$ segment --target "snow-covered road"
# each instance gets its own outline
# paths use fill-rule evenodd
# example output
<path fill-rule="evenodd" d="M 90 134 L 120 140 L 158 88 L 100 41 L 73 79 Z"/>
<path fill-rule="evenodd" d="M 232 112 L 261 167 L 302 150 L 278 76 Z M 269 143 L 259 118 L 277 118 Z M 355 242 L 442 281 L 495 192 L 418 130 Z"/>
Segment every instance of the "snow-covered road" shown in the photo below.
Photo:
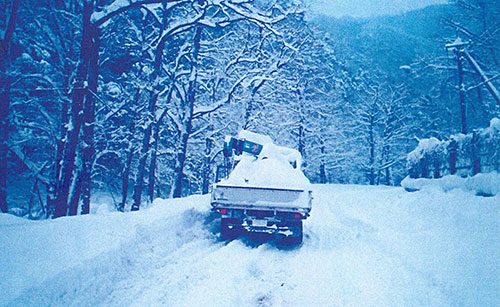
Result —
<path fill-rule="evenodd" d="M 500 306 L 500 197 L 479 197 L 468 191 L 456 189 L 448 192 L 431 186 L 420 192 L 409 193 L 400 188 L 341 185 L 316 185 L 314 189 L 313 211 L 304 225 L 304 243 L 300 248 L 281 250 L 269 243 L 254 245 L 243 239 L 226 242 L 219 241 L 217 221 L 209 214 L 208 197 L 199 196 L 175 200 L 157 200 L 152 208 L 137 213 L 84 216 L 40 222 L 31 222 L 0 214 L 0 256 L 3 261 L 0 265 L 0 287 L 5 295 L 0 298 L 0 305 L 113 306 L 131 305 L 136 306 Z"/>

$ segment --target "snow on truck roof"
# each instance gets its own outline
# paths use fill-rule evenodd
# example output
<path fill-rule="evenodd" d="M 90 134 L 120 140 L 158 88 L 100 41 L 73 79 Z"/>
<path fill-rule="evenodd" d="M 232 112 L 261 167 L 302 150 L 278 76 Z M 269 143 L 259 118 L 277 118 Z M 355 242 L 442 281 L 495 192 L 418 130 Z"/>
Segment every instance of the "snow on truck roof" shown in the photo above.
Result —
<path fill-rule="evenodd" d="M 263 145 L 269 144 L 270 143 L 274 143 L 272 139 L 269 136 L 265 135 L 258 134 L 247 130 L 241 130 L 238 134 L 238 138 L 247 140 L 253 142 Z"/>
<path fill-rule="evenodd" d="M 242 186 L 266 187 L 279 188 L 308 189 L 310 182 L 300 169 L 302 162 L 302 158 L 300 154 L 297 150 L 281 146 L 275 145 L 270 137 L 254 133 L 243 129 L 238 135 L 238 139 L 243 139 L 263 145 L 263 148 L 258 157 L 243 154 L 239 158 L 239 162 L 229 176 L 229 178 L 220 182 L 224 184 Z"/>

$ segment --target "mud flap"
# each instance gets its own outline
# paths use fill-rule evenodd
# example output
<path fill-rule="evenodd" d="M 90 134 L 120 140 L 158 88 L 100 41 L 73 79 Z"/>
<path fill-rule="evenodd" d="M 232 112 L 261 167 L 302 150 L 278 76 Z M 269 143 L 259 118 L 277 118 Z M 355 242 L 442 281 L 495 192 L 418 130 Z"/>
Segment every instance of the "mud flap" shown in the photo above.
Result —
<path fill-rule="evenodd" d="M 222 241 L 235 239 L 244 233 L 243 229 L 241 225 L 241 221 L 239 219 L 229 218 L 222 218 L 221 221 L 221 227 L 220 234 L 221 232 L 221 237 Z"/>
<path fill-rule="evenodd" d="M 277 234 L 276 240 L 276 244 L 278 245 L 285 246 L 294 246 L 299 245 L 302 243 L 303 239 L 303 228 L 302 221 L 296 221 L 292 222 L 288 222 L 288 225 L 292 231 L 292 234 L 288 236 L 283 234 Z"/>

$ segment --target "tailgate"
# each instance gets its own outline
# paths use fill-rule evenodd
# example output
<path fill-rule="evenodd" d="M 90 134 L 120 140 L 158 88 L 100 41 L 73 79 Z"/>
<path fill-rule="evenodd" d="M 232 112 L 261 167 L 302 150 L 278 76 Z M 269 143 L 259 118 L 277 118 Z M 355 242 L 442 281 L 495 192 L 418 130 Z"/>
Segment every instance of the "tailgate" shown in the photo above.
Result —
<path fill-rule="evenodd" d="M 216 185 L 212 193 L 211 203 L 214 208 L 220 205 L 225 205 L 233 207 L 245 207 L 287 209 L 302 209 L 309 212 L 311 208 L 311 191 L 296 189 L 274 188 L 239 186 L 221 185 Z"/>

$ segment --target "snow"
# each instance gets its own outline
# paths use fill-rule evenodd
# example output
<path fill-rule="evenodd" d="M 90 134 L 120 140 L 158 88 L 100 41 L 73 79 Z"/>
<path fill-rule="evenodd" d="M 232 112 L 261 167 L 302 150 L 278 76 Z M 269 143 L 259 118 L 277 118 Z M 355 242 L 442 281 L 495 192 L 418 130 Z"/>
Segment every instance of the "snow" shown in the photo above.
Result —
<path fill-rule="evenodd" d="M 68 131 L 72 131 L 74 128 L 74 126 L 72 120 L 70 120 L 65 126 L 65 127 Z"/>
<path fill-rule="evenodd" d="M 24 220 L 4 214 L 0 214 L 0 255 L 2 262 L 0 273 L 0 305 L 33 306 L 99 305 L 168 306 L 499 306 L 500 262 L 499 224 L 500 196 L 480 197 L 465 189 L 443 190 L 435 187 L 409 194 L 403 188 L 342 185 L 313 185 L 314 209 L 304 224 L 305 241 L 299 248 L 280 250 L 270 243 L 255 246 L 244 239 L 227 242 L 220 241 L 217 220 L 210 215 L 208 195 L 172 200 L 156 200 L 152 208 L 134 213 L 81 216 L 38 222 Z"/>
<path fill-rule="evenodd" d="M 234 157 L 239 162 L 231 173 L 228 179 L 221 182 L 222 184 L 244 186 L 282 188 L 303 189 L 307 189 L 310 183 L 300 169 L 302 162 L 301 154 L 296 150 L 289 148 L 275 145 L 269 136 L 262 135 L 245 130 L 241 130 L 237 137 L 242 140 L 246 140 L 263 145 L 262 150 L 257 158 L 244 152 L 241 156 Z M 296 167 L 292 166 L 293 163 Z"/>
<path fill-rule="evenodd" d="M 490 173 L 480 173 L 470 177 L 470 176 L 463 178 L 456 175 L 448 175 L 441 178 L 435 179 L 420 178 L 414 179 L 407 177 L 400 183 L 406 190 L 418 190 L 427 189 L 427 187 L 438 188 L 446 192 L 455 189 L 461 189 L 474 192 L 475 194 L 492 196 L 500 194 L 500 174 L 496 172 L 492 172 Z"/>
<path fill-rule="evenodd" d="M 421 160 L 426 153 L 433 152 L 440 148 L 441 145 L 442 147 L 443 142 L 434 137 L 433 137 L 425 139 L 419 140 L 419 144 L 418 145 L 414 150 L 407 155 L 407 159 L 409 162 L 414 164 Z"/>
<path fill-rule="evenodd" d="M 498 118 L 492 118 L 490 122 L 490 130 L 496 132 L 496 134 L 500 134 L 500 119 Z"/>
<path fill-rule="evenodd" d="M 449 139 L 441 141 L 434 137 L 419 140 L 419 143 L 417 147 L 407 155 L 407 160 L 410 165 L 416 165 L 426 154 L 433 155 L 447 154 L 447 149 L 451 142 L 455 141 L 459 149 L 460 148 L 469 143 L 470 143 L 473 137 L 473 133 L 465 134 L 459 134 L 451 135 Z M 500 118 L 493 118 L 490 122 L 490 126 L 486 128 L 474 130 L 483 140 L 488 138 L 498 140 L 500 139 Z"/>
<path fill-rule="evenodd" d="M 231 185 L 238 185 L 260 187 L 285 188 L 307 189 L 309 185 L 309 181 L 301 171 L 292 167 L 288 161 L 282 159 L 278 159 L 273 157 L 264 159 L 257 159 L 251 156 L 243 156 L 235 168 L 231 173 L 228 179 L 221 181 L 222 184 Z M 265 145 L 262 152 L 266 149 L 267 145 Z"/>
<path fill-rule="evenodd" d="M 27 62 L 31 62 L 33 61 L 32 57 L 28 54 L 27 53 L 23 53 L 21 56 L 22 59 Z"/>
<path fill-rule="evenodd" d="M 262 145 L 273 144 L 273 141 L 269 136 L 255 133 L 247 130 L 241 130 L 238 134 L 238 139 L 242 139 L 250 141 Z"/>
<path fill-rule="evenodd" d="M 104 7 L 101 11 L 97 12 L 94 12 L 91 17 L 91 22 L 95 22 L 107 15 L 107 14 L 117 10 L 130 4 L 132 3 L 128 0 L 113 0 L 108 6 Z"/>
<path fill-rule="evenodd" d="M 106 84 L 105 91 L 106 89 L 106 94 L 115 99 L 119 97 L 122 92 L 120 86 L 115 82 L 109 82 Z"/>
<path fill-rule="evenodd" d="M 198 22 L 202 25 L 212 28 L 216 28 L 217 26 L 216 22 L 213 21 L 213 19 L 203 19 Z"/>
<path fill-rule="evenodd" d="M 30 221 L 4 214 L 0 215 L 0 255 L 2 262 L 0 273 L 0 289 L 11 289 L 0 297 L 0 305 L 4 305 L 17 296 L 21 294 L 21 291 L 40 283 L 71 269 L 82 267 L 91 260 L 104 256 L 106 252 L 114 251 L 114 254 L 134 238 L 141 227 L 153 223 L 158 219 L 173 215 L 177 216 L 184 209 L 183 205 L 191 204 L 190 208 L 195 208 L 197 204 L 205 205 L 208 210 L 205 198 L 192 197 L 181 202 L 171 201 L 169 206 L 158 206 L 151 209 L 134 214 L 123 214 L 116 212 L 102 216 L 102 210 L 98 210 L 98 215 L 81 216 L 77 218 L 65 217 L 58 219 L 38 222 Z"/>
<path fill-rule="evenodd" d="M 456 37 L 458 38 L 453 42 L 445 45 L 446 48 L 449 49 L 456 49 L 464 46 L 464 44 L 466 44 L 460 37 Z"/>
<path fill-rule="evenodd" d="M 484 129 L 481 129 L 479 130 L 481 135 L 486 136 L 488 135 L 493 137 L 500 138 L 500 119 L 498 118 L 492 118 L 490 121 L 490 126 Z"/>

